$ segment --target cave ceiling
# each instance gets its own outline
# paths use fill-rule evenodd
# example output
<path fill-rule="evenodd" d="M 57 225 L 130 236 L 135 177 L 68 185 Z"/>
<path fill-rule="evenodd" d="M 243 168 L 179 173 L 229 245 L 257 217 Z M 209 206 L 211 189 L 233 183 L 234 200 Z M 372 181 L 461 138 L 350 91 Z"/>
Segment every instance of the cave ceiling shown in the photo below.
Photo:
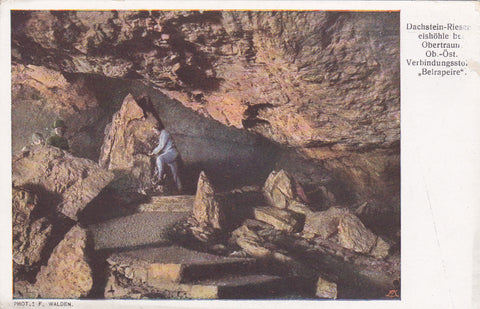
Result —
<path fill-rule="evenodd" d="M 196 111 L 229 126 L 254 131 L 278 143 L 303 149 L 308 153 L 309 149 L 326 148 L 335 150 L 362 151 L 366 149 L 390 149 L 398 147 L 400 137 L 399 12 L 331 12 L 309 11 L 12 11 L 12 62 L 25 65 L 36 65 L 66 73 L 84 73 L 101 75 L 106 77 L 139 80 Z"/>

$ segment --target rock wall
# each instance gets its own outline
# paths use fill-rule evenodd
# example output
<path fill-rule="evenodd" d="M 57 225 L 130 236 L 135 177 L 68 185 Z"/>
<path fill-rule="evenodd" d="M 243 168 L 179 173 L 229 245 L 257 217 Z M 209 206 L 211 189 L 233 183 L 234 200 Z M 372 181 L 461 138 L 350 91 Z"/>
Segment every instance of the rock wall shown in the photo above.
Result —
<path fill-rule="evenodd" d="M 109 77 L 140 78 L 162 89 L 173 98 L 228 125 L 252 129 L 276 141 L 295 146 L 312 147 L 335 145 L 355 149 L 370 147 L 387 147 L 399 141 L 399 12 L 272 12 L 252 11 L 248 12 L 192 11 L 108 11 L 96 12 L 74 11 L 13 12 L 13 60 L 20 62 L 31 62 L 66 72 L 102 74 Z"/>
<path fill-rule="evenodd" d="M 140 80 L 196 111 L 229 126 L 254 131 L 277 143 L 294 149 L 303 159 L 290 160 L 290 166 L 282 166 L 314 185 L 323 181 L 317 170 L 300 167 L 305 161 L 328 171 L 335 179 L 329 188 L 340 196 L 351 195 L 343 201 L 350 203 L 368 201 L 372 208 L 399 209 L 400 173 L 399 152 L 400 130 L 399 45 L 399 12 L 377 12 L 251 11 L 245 12 L 225 11 L 16 11 L 12 13 L 12 58 L 14 63 L 42 66 L 66 73 L 87 73 L 109 77 Z"/>

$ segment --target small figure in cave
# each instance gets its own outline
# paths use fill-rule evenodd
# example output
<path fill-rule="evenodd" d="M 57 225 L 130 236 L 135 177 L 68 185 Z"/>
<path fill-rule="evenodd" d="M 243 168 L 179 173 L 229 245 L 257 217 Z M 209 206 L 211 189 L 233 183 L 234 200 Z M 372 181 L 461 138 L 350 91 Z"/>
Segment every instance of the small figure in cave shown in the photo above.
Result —
<path fill-rule="evenodd" d="M 40 145 L 45 143 L 45 140 L 41 133 L 35 132 L 32 136 L 32 141 L 30 145 L 26 146 L 23 147 L 21 151 L 22 152 L 22 156 L 26 156 L 30 151 L 31 150 L 31 146 Z"/>
<path fill-rule="evenodd" d="M 49 145 L 59 148 L 63 150 L 69 150 L 69 146 L 68 141 L 64 136 L 65 130 L 66 130 L 66 126 L 64 121 L 60 119 L 59 119 L 54 122 L 54 130 L 55 134 L 49 137 L 46 142 Z"/>
<path fill-rule="evenodd" d="M 175 184 L 179 193 L 182 192 L 182 186 L 181 181 L 179 175 L 179 163 L 178 165 L 179 154 L 171 137 L 169 133 L 163 128 L 159 129 L 155 127 L 154 132 L 159 135 L 159 141 L 158 146 L 149 153 L 150 156 L 154 155 L 158 155 L 156 161 L 158 172 L 158 176 L 161 183 L 165 173 L 164 168 L 166 163 L 170 167 Z"/>
<path fill-rule="evenodd" d="M 32 134 L 32 145 L 37 145 L 44 144 L 45 142 L 45 140 L 42 134 L 37 132 L 36 132 Z"/>

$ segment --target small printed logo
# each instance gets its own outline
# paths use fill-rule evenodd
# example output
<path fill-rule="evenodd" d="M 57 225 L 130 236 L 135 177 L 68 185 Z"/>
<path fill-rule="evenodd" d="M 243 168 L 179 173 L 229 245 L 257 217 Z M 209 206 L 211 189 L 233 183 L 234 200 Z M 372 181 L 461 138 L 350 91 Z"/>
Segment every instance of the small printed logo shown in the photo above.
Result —
<path fill-rule="evenodd" d="M 399 298 L 398 290 L 392 289 L 394 290 L 390 290 L 388 293 L 387 295 L 386 293 L 386 297 L 393 298 Z"/>
<path fill-rule="evenodd" d="M 395 280 L 394 279 L 393 284 L 394 289 L 389 290 L 389 291 L 386 295 L 386 297 L 391 298 L 398 298 L 400 297 L 399 292 L 400 286 L 400 282 L 399 280 Z"/>

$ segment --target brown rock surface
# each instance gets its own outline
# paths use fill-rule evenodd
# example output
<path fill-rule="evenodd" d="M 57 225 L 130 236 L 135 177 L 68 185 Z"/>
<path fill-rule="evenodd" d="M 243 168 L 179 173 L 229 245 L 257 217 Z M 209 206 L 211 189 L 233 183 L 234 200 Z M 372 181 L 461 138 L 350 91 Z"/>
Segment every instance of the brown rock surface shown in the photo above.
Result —
<path fill-rule="evenodd" d="M 72 219 L 77 221 L 77 216 L 86 206 L 114 177 L 111 173 L 100 168 L 97 163 L 87 159 L 73 157 L 69 153 L 54 147 L 40 145 L 31 147 L 29 152 L 20 155 L 13 158 L 12 173 L 12 178 L 13 186 L 19 187 L 23 186 L 30 187 L 38 194 L 40 198 L 45 198 L 45 202 L 49 201 L 56 204 L 59 212 Z M 52 199 L 51 194 L 57 195 Z"/>
<path fill-rule="evenodd" d="M 152 113 L 153 108 L 143 107 L 129 94 L 125 98 L 119 111 L 114 114 L 112 121 L 105 129 L 105 138 L 102 147 L 99 160 L 99 164 L 106 169 L 114 172 L 120 181 L 117 181 L 119 187 L 124 188 L 131 188 L 148 187 L 152 186 L 154 166 L 152 159 L 147 154 L 156 147 L 156 143 L 158 143 L 158 136 L 152 130 L 159 126 L 159 119 Z"/>
<path fill-rule="evenodd" d="M 224 214 L 222 210 L 222 206 L 217 198 L 216 198 L 214 189 L 204 172 L 201 172 L 199 178 L 197 186 L 197 191 L 194 202 L 193 209 L 193 215 L 196 221 L 201 225 L 206 225 L 219 230 L 224 227 Z"/>
<path fill-rule="evenodd" d="M 87 261 L 86 253 L 87 247 L 87 231 L 77 225 L 75 226 L 66 234 L 64 239 L 57 245 L 49 259 L 47 266 L 43 266 L 37 276 L 37 280 L 35 284 L 41 298 L 76 298 L 85 297 L 91 289 L 93 284 L 92 271 Z"/>
<path fill-rule="evenodd" d="M 154 11 L 150 12 L 120 11 L 83 12 L 68 11 L 57 14 L 47 11 L 33 11 L 14 23 L 13 42 L 15 60 L 25 61 L 29 55 L 35 63 L 70 72 L 94 73 L 112 77 L 125 77 L 134 73 L 162 88 L 186 105 L 210 115 L 221 122 L 239 127 L 252 128 L 280 142 L 303 146 L 339 143 L 359 146 L 366 145 L 388 145 L 399 139 L 399 123 L 395 119 L 399 110 L 398 13 L 307 12 L 303 11 L 284 12 L 188 11 Z M 143 48 L 127 53 L 120 52 L 141 40 Z M 56 61 L 41 56 L 48 51 L 57 55 Z M 36 46 L 35 53 L 23 47 Z M 381 23 L 383 31 L 373 31 Z"/>
<path fill-rule="evenodd" d="M 30 192 L 23 190 L 14 188 L 12 191 L 12 200 L 13 216 L 12 220 L 13 228 L 13 260 L 17 265 L 30 266 L 40 261 L 42 252 L 51 233 L 52 227 L 47 218 L 36 219 L 32 216 L 32 212 L 38 205 L 38 199 L 36 195 Z"/>
<path fill-rule="evenodd" d="M 398 206 L 399 187 L 400 94 L 399 79 L 399 12 L 269 11 L 66 11 L 59 12 L 32 11 L 28 12 L 14 12 L 12 16 L 12 53 L 13 61 L 29 65 L 40 65 L 63 72 L 99 74 L 110 77 L 126 78 L 133 76 L 159 88 L 166 94 L 202 114 L 210 116 L 224 124 L 255 131 L 278 143 L 295 147 L 303 154 L 331 171 L 356 193 L 364 198 L 392 201 Z"/>

